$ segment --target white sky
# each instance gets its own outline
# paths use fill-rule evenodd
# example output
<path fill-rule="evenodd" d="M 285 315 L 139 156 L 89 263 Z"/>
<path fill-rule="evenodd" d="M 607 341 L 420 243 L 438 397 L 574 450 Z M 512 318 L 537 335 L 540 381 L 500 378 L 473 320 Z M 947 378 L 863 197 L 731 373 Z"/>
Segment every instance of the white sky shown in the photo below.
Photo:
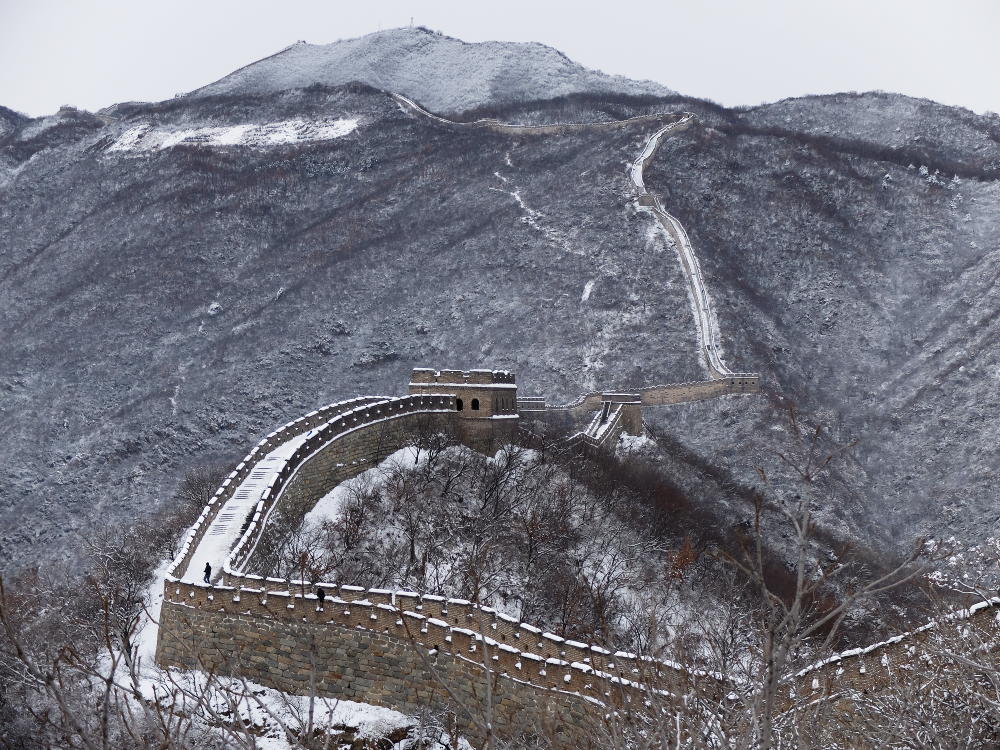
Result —
<path fill-rule="evenodd" d="M 468 41 L 486 40 L 539 41 L 557 48 L 584 65 L 627 76 L 652 79 L 685 94 L 710 98 L 725 104 L 752 104 L 798 95 L 849 90 L 887 89 L 982 111 L 1000 111 L 1000 0 L 660 0 L 655 2 L 507 0 L 488 4 L 478 1 L 329 0 L 325 2 L 297 0 L 0 0 L 0 104 L 33 115 L 48 114 L 64 104 L 95 110 L 119 101 L 164 99 L 198 87 L 298 40 L 324 43 L 413 22 Z"/>

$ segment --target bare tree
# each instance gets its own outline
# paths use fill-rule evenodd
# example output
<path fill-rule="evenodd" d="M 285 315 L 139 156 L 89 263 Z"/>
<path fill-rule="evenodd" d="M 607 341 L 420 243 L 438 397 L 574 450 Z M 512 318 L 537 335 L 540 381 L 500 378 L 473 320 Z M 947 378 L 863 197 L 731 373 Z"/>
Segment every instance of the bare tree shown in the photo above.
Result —
<path fill-rule="evenodd" d="M 768 573 L 774 562 L 767 543 L 779 530 L 767 527 L 764 495 L 755 494 L 751 545 L 739 555 L 722 553 L 722 557 L 748 579 L 757 597 L 757 620 L 760 630 L 759 649 L 751 680 L 741 692 L 745 713 L 739 720 L 746 724 L 737 747 L 770 749 L 777 735 L 775 722 L 781 708 L 780 694 L 788 689 L 797 661 L 808 655 L 828 652 L 836 642 L 843 619 L 863 600 L 874 598 L 925 574 L 929 549 L 924 540 L 916 540 L 910 552 L 872 577 L 856 571 L 849 560 L 821 560 L 814 550 L 815 527 L 812 510 L 820 478 L 826 475 L 835 459 L 847 452 L 855 443 L 836 444 L 821 426 L 806 428 L 794 405 L 787 408 L 791 449 L 777 453 L 782 464 L 791 468 L 800 489 L 786 502 L 779 501 L 769 508 L 790 534 L 787 550 L 792 579 L 789 591 L 775 591 Z M 772 496 L 778 495 L 764 467 L 756 467 L 761 480 Z"/>

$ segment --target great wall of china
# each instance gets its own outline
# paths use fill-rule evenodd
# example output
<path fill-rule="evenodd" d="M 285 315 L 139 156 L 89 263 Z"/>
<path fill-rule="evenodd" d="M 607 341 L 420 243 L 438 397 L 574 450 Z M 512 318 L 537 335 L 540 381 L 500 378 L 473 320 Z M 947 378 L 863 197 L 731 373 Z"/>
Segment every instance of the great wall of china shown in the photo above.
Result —
<path fill-rule="evenodd" d="M 540 397 L 518 397 L 514 374 L 503 371 L 414 370 L 407 397 L 362 397 L 326 406 L 265 435 L 223 483 L 203 511 L 166 574 L 156 655 L 159 665 L 237 675 L 296 694 L 315 692 L 415 713 L 428 706 L 452 712 L 462 732 L 476 742 L 484 736 L 470 712 L 490 701 L 494 730 L 503 737 L 545 726 L 572 744 L 581 744 L 610 709 L 657 692 L 666 697 L 700 691 L 723 696 L 728 677 L 562 638 L 475 603 L 412 592 L 365 589 L 342 582 L 318 583 L 266 578 L 245 572 L 279 503 L 287 515 L 302 516 L 338 484 L 365 471 L 428 431 L 446 431 L 467 445 L 486 452 L 515 439 L 520 419 L 547 413 L 594 414 L 586 428 L 566 441 L 593 450 L 613 449 L 622 433 L 641 434 L 643 408 L 760 391 L 757 375 L 729 371 L 721 356 L 710 299 L 684 229 L 645 191 L 641 173 L 663 135 L 691 122 L 691 116 L 657 115 L 610 123 L 516 127 L 490 121 L 460 125 L 429 114 L 404 97 L 396 97 L 403 107 L 451 127 L 484 127 L 510 132 L 553 133 L 567 127 L 609 128 L 669 120 L 649 141 L 631 169 L 639 200 L 672 236 L 686 274 L 709 380 L 644 388 L 631 393 L 593 392 L 565 405 L 550 406 Z M 925 629 L 870 648 L 842 654 L 798 675 L 789 693 L 811 701 L 849 687 L 876 686 L 887 664 L 901 663 Z M 211 561 L 216 571 L 209 584 L 200 580 L 203 563 Z M 327 594 L 322 605 L 314 592 L 321 587 Z"/>
<path fill-rule="evenodd" d="M 394 98 L 404 110 L 445 127 L 483 129 L 514 136 L 560 134 L 575 131 L 597 132 L 641 125 L 665 123 L 648 138 L 640 154 L 630 165 L 629 174 L 636 197 L 636 204 L 639 209 L 652 215 L 670 239 L 677 253 L 686 281 L 699 342 L 700 352 L 711 379 L 703 384 L 684 384 L 691 387 L 704 385 L 708 390 L 715 381 L 729 378 L 758 381 L 755 373 L 733 373 L 724 362 L 718 334 L 718 324 L 696 254 L 688 236 L 680 222 L 663 208 L 655 197 L 646 190 L 643 176 L 645 167 L 655 154 L 664 137 L 684 129 L 697 120 L 695 114 L 686 112 L 653 114 L 612 121 L 534 125 L 509 124 L 490 119 L 482 119 L 471 122 L 458 122 L 435 115 L 405 96 L 393 94 Z"/>
<path fill-rule="evenodd" d="M 165 577 L 156 659 L 160 665 L 239 675 L 299 695 L 310 691 L 415 713 L 428 706 L 455 713 L 457 723 L 471 739 L 483 739 L 467 710 L 482 708 L 487 680 L 491 683 L 494 728 L 502 737 L 543 726 L 576 744 L 591 736 L 609 709 L 658 693 L 667 701 L 696 691 L 719 702 L 729 690 L 728 677 L 559 637 L 483 605 L 410 591 L 367 589 L 347 584 L 265 578 L 245 572 L 277 504 L 301 517 L 338 484 L 366 470 L 429 431 L 450 433 L 465 444 L 487 452 L 513 439 L 520 419 L 533 411 L 518 412 L 514 375 L 503 371 L 415 370 L 407 397 L 358 398 L 325 407 L 289 423 L 263 438 L 222 484 L 189 533 Z M 895 668 L 909 669 L 936 625 L 932 624 L 873 646 L 838 654 L 798 674 L 783 698 L 788 706 L 884 686 Z M 601 427 L 569 438 L 587 447 L 611 450 L 623 432 L 641 431 L 640 402 L 630 394 L 610 395 L 592 421 Z M 993 600 L 956 615 L 995 627 Z M 201 567 L 208 560 L 218 569 L 210 584 L 201 581 Z M 315 592 L 320 588 L 327 592 L 322 605 Z"/>
<path fill-rule="evenodd" d="M 268 520 L 279 502 L 285 512 L 301 517 L 338 484 L 366 470 L 428 431 L 449 433 L 468 446 L 488 452 L 516 439 L 520 416 L 514 375 L 503 371 L 417 370 L 413 372 L 407 397 L 359 398 L 327 406 L 285 425 L 262 439 L 224 482 L 204 510 L 166 574 L 157 648 L 157 663 L 239 675 L 291 692 L 305 693 L 313 682 L 321 693 L 415 712 L 428 703 L 455 708 L 455 699 L 441 684 L 445 679 L 466 705 L 480 706 L 486 669 L 496 676 L 494 720 L 498 733 L 513 734 L 543 723 L 553 724 L 568 737 L 585 737 L 587 724 L 600 718 L 596 707 L 626 702 L 650 689 L 678 695 L 693 688 L 718 690 L 722 677 L 559 637 L 475 603 L 412 592 L 365 589 L 345 584 L 290 581 L 247 574 L 246 568 L 267 529 Z M 592 421 L 599 426 L 569 439 L 599 448 L 613 447 L 624 431 L 641 432 L 640 400 L 624 395 L 607 399 Z M 218 570 L 209 584 L 200 580 L 202 565 L 209 560 Z M 476 737 L 474 722 L 459 716 L 464 731 Z M 321 607 L 315 592 L 319 587 L 328 593 Z M 421 652 L 434 650 L 433 665 Z"/>

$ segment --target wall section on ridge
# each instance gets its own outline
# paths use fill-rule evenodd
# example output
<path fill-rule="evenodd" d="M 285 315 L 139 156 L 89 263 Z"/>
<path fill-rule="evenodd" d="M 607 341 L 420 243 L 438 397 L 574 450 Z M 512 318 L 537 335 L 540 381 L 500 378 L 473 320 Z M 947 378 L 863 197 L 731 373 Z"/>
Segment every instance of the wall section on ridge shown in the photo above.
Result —
<path fill-rule="evenodd" d="M 486 681 L 489 677 L 493 698 L 493 727 L 502 738 L 536 735 L 556 738 L 566 747 L 599 747 L 591 743 L 602 735 L 603 706 L 571 693 L 538 687 L 521 680 L 488 676 L 482 665 L 444 649 L 431 656 L 426 648 L 404 639 L 362 628 L 328 623 L 274 621 L 255 616 L 208 611 L 165 601 L 156 660 L 163 666 L 196 669 L 220 676 L 239 676 L 295 695 L 307 695 L 314 690 L 318 696 L 369 703 L 415 715 L 429 709 L 441 718 L 453 713 L 461 733 L 478 744 L 486 739 L 480 727 L 486 716 Z"/>
<path fill-rule="evenodd" d="M 494 725 L 507 737 L 540 730 L 566 738 L 566 744 L 579 746 L 595 733 L 608 709 L 641 699 L 648 689 L 675 695 L 688 694 L 691 689 L 719 691 L 719 676 L 688 671 L 679 666 L 562 639 L 469 602 L 417 594 L 270 579 L 247 573 L 248 561 L 271 554 L 283 532 L 294 528 L 319 499 L 342 482 L 374 466 L 399 449 L 435 433 L 450 432 L 471 448 L 495 450 L 500 442 L 509 442 L 518 428 L 514 375 L 503 371 L 436 371 L 433 376 L 417 372 L 412 385 L 418 392 L 401 398 L 359 399 L 327 407 L 276 430 L 259 443 L 209 503 L 165 579 L 156 661 L 163 666 L 203 669 L 298 693 L 308 693 L 315 682 L 320 695 L 358 700 L 415 713 L 427 706 L 459 713 L 482 704 L 486 673 L 480 661 L 484 649 L 490 650 L 491 684 L 498 698 Z M 208 584 L 179 579 L 180 562 L 188 561 L 227 497 L 266 462 L 273 474 L 260 500 L 250 512 L 223 568 L 222 580 Z M 598 448 L 612 447 L 626 425 L 641 424 L 640 399 L 636 394 L 609 394 L 603 410 L 582 439 Z M 482 398 L 477 419 L 458 411 L 455 391 Z M 468 715 L 458 717 L 461 732 L 474 738 L 480 725 Z M 283 456 L 274 459 L 268 452 L 296 437 L 300 441 Z M 312 591 L 318 584 L 329 593 L 325 613 Z M 433 650 L 441 666 L 436 676 L 424 657 Z"/>
<path fill-rule="evenodd" d="M 336 437 L 310 455 L 298 465 L 283 488 L 258 536 L 253 548 L 247 549 L 247 556 L 238 562 L 245 567 L 253 562 L 248 558 L 274 547 L 283 536 L 297 526 L 321 498 L 343 482 L 370 469 L 398 450 L 412 444 L 421 436 L 439 433 L 456 434 L 456 420 L 452 412 L 415 412 L 364 424 Z M 273 561 L 265 552 L 265 567 Z"/>

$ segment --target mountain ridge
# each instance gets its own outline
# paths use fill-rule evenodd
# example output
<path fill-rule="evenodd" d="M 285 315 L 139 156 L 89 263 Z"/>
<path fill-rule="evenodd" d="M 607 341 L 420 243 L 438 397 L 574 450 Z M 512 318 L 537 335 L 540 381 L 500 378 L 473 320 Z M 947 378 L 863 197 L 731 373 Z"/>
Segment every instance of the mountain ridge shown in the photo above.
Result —
<path fill-rule="evenodd" d="M 388 91 L 407 95 L 425 106 L 444 112 L 462 111 L 487 102 L 541 97 L 574 92 L 625 91 L 662 94 L 671 93 L 667 87 L 650 81 L 638 81 L 585 68 L 555 49 L 536 42 L 488 42 L 469 43 L 419 27 L 391 29 L 317 46 L 299 41 L 269 56 L 242 67 L 216 81 L 187 93 L 186 98 L 218 94 L 271 93 L 318 84 L 341 85 L 355 80 Z"/>

